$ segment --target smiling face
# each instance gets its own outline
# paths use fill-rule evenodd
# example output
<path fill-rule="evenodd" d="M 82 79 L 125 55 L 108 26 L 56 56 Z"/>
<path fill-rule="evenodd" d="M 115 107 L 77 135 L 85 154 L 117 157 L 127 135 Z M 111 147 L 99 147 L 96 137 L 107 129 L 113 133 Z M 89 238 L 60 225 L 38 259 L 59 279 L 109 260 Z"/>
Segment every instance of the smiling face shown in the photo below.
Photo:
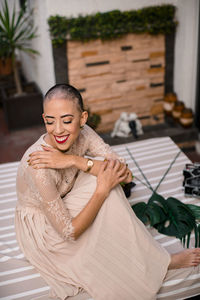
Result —
<path fill-rule="evenodd" d="M 70 99 L 56 98 L 52 98 L 44 103 L 44 110 L 43 117 L 45 124 L 47 132 L 45 139 L 46 142 L 55 148 L 61 151 L 67 151 L 73 144 L 79 135 L 81 129 L 79 128 L 86 123 L 88 115 L 86 111 L 82 112 L 78 109 L 78 105 L 75 101 Z"/>

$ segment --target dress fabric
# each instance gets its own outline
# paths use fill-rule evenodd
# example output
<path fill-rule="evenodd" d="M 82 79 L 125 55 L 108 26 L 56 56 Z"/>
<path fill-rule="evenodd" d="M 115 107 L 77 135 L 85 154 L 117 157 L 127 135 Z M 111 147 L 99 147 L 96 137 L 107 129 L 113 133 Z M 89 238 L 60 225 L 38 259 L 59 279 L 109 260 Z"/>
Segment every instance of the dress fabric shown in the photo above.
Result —
<path fill-rule="evenodd" d="M 133 212 L 120 186 L 113 189 L 103 204 L 97 216 L 91 226 L 74 242 L 73 237 L 73 227 L 71 221 L 85 206 L 95 191 L 96 183 L 96 177 L 73 168 L 62 170 L 44 169 L 36 170 L 29 166 L 27 162 L 30 153 L 37 150 L 42 150 L 41 144 L 45 144 L 44 135 L 27 150 L 22 159 L 17 173 L 17 186 L 18 202 L 16 207 L 15 220 L 16 235 L 20 247 L 26 257 L 46 281 L 51 288 L 51 296 L 63 300 L 85 291 L 95 300 L 134 300 L 138 299 L 147 300 L 156 299 L 156 295 L 165 277 L 170 260 L 170 256 L 153 238 Z M 109 146 L 90 128 L 86 125 L 73 145 L 66 153 L 81 156 L 88 155 L 95 157 L 100 156 L 104 158 L 118 158 Z"/>

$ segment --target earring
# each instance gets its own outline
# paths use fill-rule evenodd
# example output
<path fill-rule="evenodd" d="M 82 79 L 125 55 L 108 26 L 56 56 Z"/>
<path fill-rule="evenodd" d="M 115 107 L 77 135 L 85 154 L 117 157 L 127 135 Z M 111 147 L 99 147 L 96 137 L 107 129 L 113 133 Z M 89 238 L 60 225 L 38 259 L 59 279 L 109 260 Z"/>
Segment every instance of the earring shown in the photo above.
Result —
<path fill-rule="evenodd" d="M 84 124 L 83 126 L 80 126 L 80 129 L 83 129 L 84 128 Z"/>

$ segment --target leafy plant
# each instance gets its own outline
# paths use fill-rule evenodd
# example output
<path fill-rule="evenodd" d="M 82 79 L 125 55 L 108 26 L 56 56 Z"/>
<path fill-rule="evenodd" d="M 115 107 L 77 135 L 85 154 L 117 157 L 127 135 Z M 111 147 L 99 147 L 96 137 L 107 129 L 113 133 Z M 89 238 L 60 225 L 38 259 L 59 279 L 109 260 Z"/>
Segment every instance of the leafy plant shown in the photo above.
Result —
<path fill-rule="evenodd" d="M 16 50 L 18 50 L 29 53 L 34 54 L 39 54 L 37 51 L 29 47 L 29 42 L 36 37 L 36 29 L 33 25 L 31 21 L 31 12 L 28 14 L 26 11 L 26 2 L 24 7 L 21 8 L 18 14 L 16 14 L 15 5 L 10 13 L 7 0 L 4 0 L 4 4 L 0 13 L 0 40 L 1 44 L 0 51 L 0 57 L 12 57 L 12 62 L 14 73 L 14 77 L 18 96 L 23 93 L 22 86 L 18 70 L 16 59 Z"/>
<path fill-rule="evenodd" d="M 185 247 L 185 245 L 189 248 L 191 232 L 194 231 L 195 237 L 195 247 L 200 247 L 200 207 L 195 205 L 185 204 L 180 201 L 176 198 L 170 197 L 166 199 L 161 195 L 157 193 L 158 188 L 164 179 L 179 155 L 181 151 L 177 154 L 155 189 L 153 189 L 147 178 L 134 158 L 128 148 L 127 149 L 128 153 L 140 171 L 142 175 L 145 180 L 145 183 L 140 180 L 139 178 L 135 177 L 136 178 L 152 191 L 152 195 L 147 203 L 143 202 L 140 202 L 132 206 L 132 208 L 136 215 L 144 224 L 148 224 L 158 230 L 158 232 L 169 236 L 174 236 L 180 240 Z"/>
<path fill-rule="evenodd" d="M 108 12 L 101 13 L 99 12 L 93 15 L 81 16 L 74 18 L 67 18 L 59 15 L 49 17 L 48 21 L 53 45 L 58 46 L 66 41 L 67 37 L 72 40 L 86 41 L 100 38 L 102 40 L 108 40 L 118 38 L 128 33 L 139 33 L 162 34 L 166 34 L 171 33 L 175 30 L 177 23 L 174 19 L 175 11 L 175 6 L 171 5 L 163 5 L 161 6 L 156 6 L 148 7 L 138 10 L 133 10 L 122 12 L 118 10 L 115 10 Z"/>
<path fill-rule="evenodd" d="M 88 113 L 88 118 L 87 123 L 91 128 L 96 129 L 101 121 L 101 116 L 99 114 L 95 113 L 91 113 L 90 109 L 87 109 Z"/>

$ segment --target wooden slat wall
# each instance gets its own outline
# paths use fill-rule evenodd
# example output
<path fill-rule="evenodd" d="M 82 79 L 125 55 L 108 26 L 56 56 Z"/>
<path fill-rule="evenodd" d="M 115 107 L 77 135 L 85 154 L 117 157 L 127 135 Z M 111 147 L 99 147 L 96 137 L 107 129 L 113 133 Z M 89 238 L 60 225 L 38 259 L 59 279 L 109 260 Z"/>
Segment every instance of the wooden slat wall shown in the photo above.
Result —
<path fill-rule="evenodd" d="M 91 41 L 85 43 L 74 41 L 67 41 L 68 72 L 70 83 L 81 91 L 86 107 L 89 107 L 92 112 L 96 112 L 101 115 L 102 121 L 97 131 L 107 131 L 112 130 L 115 122 L 119 117 L 120 113 L 124 111 L 129 112 L 135 112 L 139 117 L 143 125 L 150 125 L 163 122 L 163 108 L 162 104 L 164 95 L 165 57 L 165 44 L 163 35 L 153 36 L 146 34 L 129 34 L 124 37 L 116 40 L 102 42 L 101 40 Z"/>

